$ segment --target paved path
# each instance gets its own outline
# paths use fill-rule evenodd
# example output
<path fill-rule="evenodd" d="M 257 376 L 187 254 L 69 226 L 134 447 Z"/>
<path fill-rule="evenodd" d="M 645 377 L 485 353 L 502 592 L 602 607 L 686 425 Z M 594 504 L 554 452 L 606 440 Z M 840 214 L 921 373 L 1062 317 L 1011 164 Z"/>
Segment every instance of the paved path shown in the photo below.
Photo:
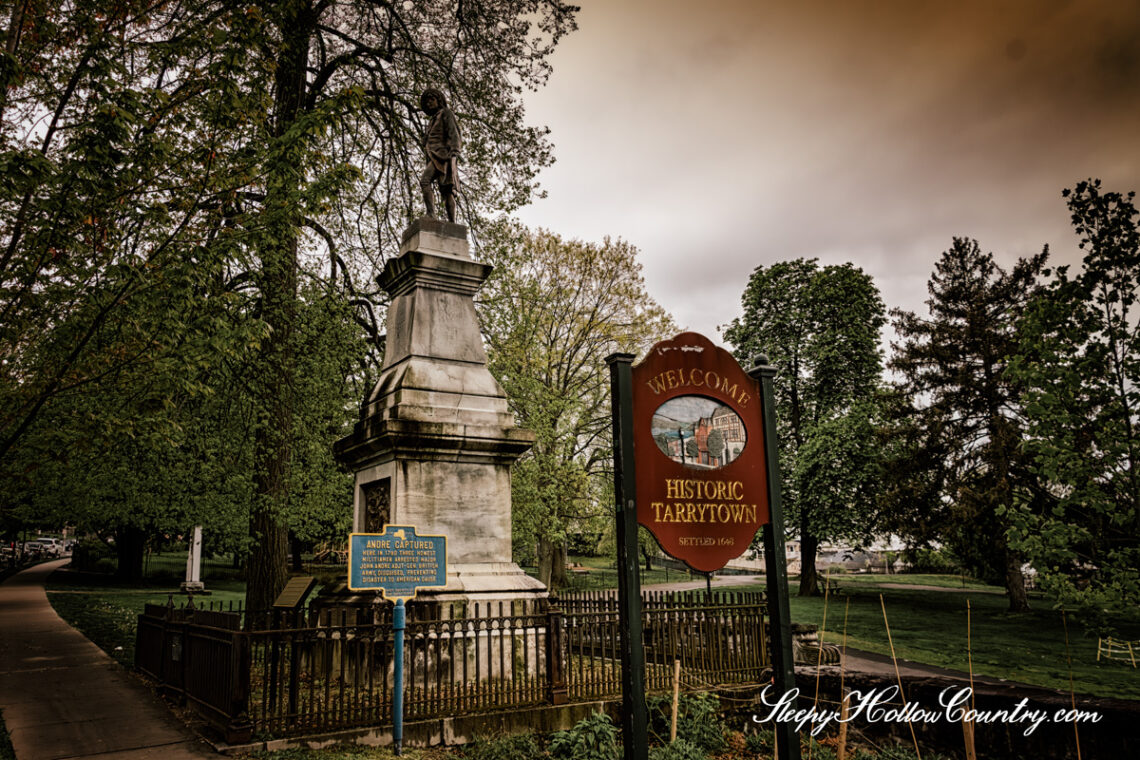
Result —
<path fill-rule="evenodd" d="M 194 760 L 218 756 L 193 736 L 147 688 L 54 612 L 42 587 L 48 575 L 68 560 L 62 560 L 31 567 L 0 585 L 0 707 L 18 760 L 61 760 L 65 758 L 96 758 L 103 760 Z"/>

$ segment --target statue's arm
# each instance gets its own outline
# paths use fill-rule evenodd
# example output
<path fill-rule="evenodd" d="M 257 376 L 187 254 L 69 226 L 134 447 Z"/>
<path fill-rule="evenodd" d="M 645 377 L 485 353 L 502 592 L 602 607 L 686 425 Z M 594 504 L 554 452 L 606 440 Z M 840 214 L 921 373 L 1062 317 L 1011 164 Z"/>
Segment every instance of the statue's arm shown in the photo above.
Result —
<path fill-rule="evenodd" d="M 457 157 L 461 148 L 461 139 L 457 122 L 452 112 L 448 109 L 445 120 L 447 135 L 447 144 L 451 151 L 449 158 Z"/>

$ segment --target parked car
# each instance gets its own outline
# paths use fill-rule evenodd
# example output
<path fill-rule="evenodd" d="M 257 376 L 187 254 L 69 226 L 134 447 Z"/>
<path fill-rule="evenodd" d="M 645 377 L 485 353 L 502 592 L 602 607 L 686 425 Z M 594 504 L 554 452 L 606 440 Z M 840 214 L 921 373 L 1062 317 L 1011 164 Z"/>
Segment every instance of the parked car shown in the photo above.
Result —
<path fill-rule="evenodd" d="M 46 553 L 44 545 L 38 540 L 24 542 L 21 554 L 25 557 L 42 556 Z"/>
<path fill-rule="evenodd" d="M 61 539 L 49 537 L 39 537 L 38 542 L 43 546 L 45 554 L 58 557 L 64 553 L 64 544 Z"/>

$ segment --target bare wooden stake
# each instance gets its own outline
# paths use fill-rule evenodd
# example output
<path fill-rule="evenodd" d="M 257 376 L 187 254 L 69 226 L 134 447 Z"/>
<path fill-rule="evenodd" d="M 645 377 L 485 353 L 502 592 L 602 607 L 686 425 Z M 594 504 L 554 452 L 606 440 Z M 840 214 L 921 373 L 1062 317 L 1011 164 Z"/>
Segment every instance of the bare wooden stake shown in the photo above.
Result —
<path fill-rule="evenodd" d="M 673 673 L 673 686 L 672 703 L 671 720 L 670 743 L 676 740 L 679 694 L 680 672 L 681 664 L 680 659 L 675 659 Z"/>
<path fill-rule="evenodd" d="M 975 745 L 975 730 L 974 723 L 968 719 L 964 713 L 962 723 L 962 727 L 964 740 L 966 760 L 977 760 Z"/>
<path fill-rule="evenodd" d="M 968 719 L 968 713 L 964 713 L 962 726 L 965 746 L 966 760 L 977 760 L 975 744 L 974 722 Z M 968 666 L 971 694 L 971 709 L 975 708 L 974 695 L 974 686 L 972 664 L 971 615 L 971 608 L 969 599 L 967 599 L 967 644 Z"/>
<path fill-rule="evenodd" d="M 823 648 L 826 626 L 830 585 L 830 565 L 825 575 L 825 593 L 822 620 L 819 630 L 818 641 L 817 666 L 817 674 L 813 704 L 813 710 L 818 707 Z M 811 760 L 813 755 L 814 745 L 809 743 L 808 759 Z M 814 728 L 815 722 L 813 718 L 812 723 L 812 728 Z"/>
<path fill-rule="evenodd" d="M 907 703 L 897 663 L 897 658 L 894 649 L 885 607 L 885 602 L 882 594 L 880 594 L 880 600 L 892 659 L 900 692 L 900 696 L 903 702 L 904 710 L 906 709 Z M 908 722 L 908 726 L 912 735 L 912 740 L 914 744 L 917 760 L 922 760 L 913 724 Z"/>
<path fill-rule="evenodd" d="M 840 666 L 840 694 L 842 698 L 841 711 L 841 719 L 839 731 L 839 742 L 837 750 L 837 760 L 845 760 L 846 751 L 847 722 L 849 703 L 849 696 L 846 692 L 844 683 L 845 679 L 845 665 L 847 634 L 847 627 L 850 597 L 845 601 L 845 608 Z"/>
<path fill-rule="evenodd" d="M 1062 608 L 1062 618 L 1066 647 L 1066 654 L 1068 665 L 1070 685 L 1070 692 L 1072 711 L 1076 712 L 1075 699 L 1075 692 L 1073 678 L 1069 641 L 1066 618 L 1064 610 Z M 1076 746 L 1077 760 L 1081 760 L 1081 754 L 1078 725 L 1078 722 L 1074 719 L 1073 724 Z"/>
<path fill-rule="evenodd" d="M 837 750 L 837 760 L 846 760 L 847 723 L 849 712 L 849 694 L 843 692 L 841 705 L 839 731 Z"/>

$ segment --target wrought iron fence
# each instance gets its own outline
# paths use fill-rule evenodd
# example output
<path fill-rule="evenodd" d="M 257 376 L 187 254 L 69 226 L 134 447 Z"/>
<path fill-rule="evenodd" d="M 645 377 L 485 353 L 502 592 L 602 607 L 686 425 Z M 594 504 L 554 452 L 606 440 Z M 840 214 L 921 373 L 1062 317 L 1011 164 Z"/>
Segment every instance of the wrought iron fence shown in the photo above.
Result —
<path fill-rule="evenodd" d="M 374 607 L 313 608 L 295 616 L 151 606 L 139 617 L 136 666 L 159 681 L 168 693 L 182 697 L 231 741 L 241 741 L 254 730 L 275 735 L 293 735 L 363 726 L 390 725 L 394 650 L 390 605 Z M 586 592 L 546 600 L 409 605 L 405 637 L 405 718 L 409 720 L 504 710 L 618 696 L 621 687 L 617 598 L 609 592 Z M 673 660 L 681 661 L 685 687 L 758 682 L 768 664 L 764 595 L 747 593 L 689 594 L 646 593 L 643 598 L 648 690 L 661 693 L 672 688 Z M 239 630 L 245 622 L 273 626 L 259 630 Z"/>
<path fill-rule="evenodd" d="M 757 592 L 685 592 L 681 593 L 645 592 L 642 600 L 647 689 L 652 692 L 664 692 L 672 688 L 673 663 L 679 660 L 687 682 L 714 688 L 720 685 L 758 682 L 769 663 L 764 594 Z M 565 618 L 565 655 L 568 691 L 571 699 L 585 699 L 620 695 L 621 682 L 618 646 L 618 611 L 616 594 L 609 592 L 586 592 L 561 596 L 557 602 Z"/>

